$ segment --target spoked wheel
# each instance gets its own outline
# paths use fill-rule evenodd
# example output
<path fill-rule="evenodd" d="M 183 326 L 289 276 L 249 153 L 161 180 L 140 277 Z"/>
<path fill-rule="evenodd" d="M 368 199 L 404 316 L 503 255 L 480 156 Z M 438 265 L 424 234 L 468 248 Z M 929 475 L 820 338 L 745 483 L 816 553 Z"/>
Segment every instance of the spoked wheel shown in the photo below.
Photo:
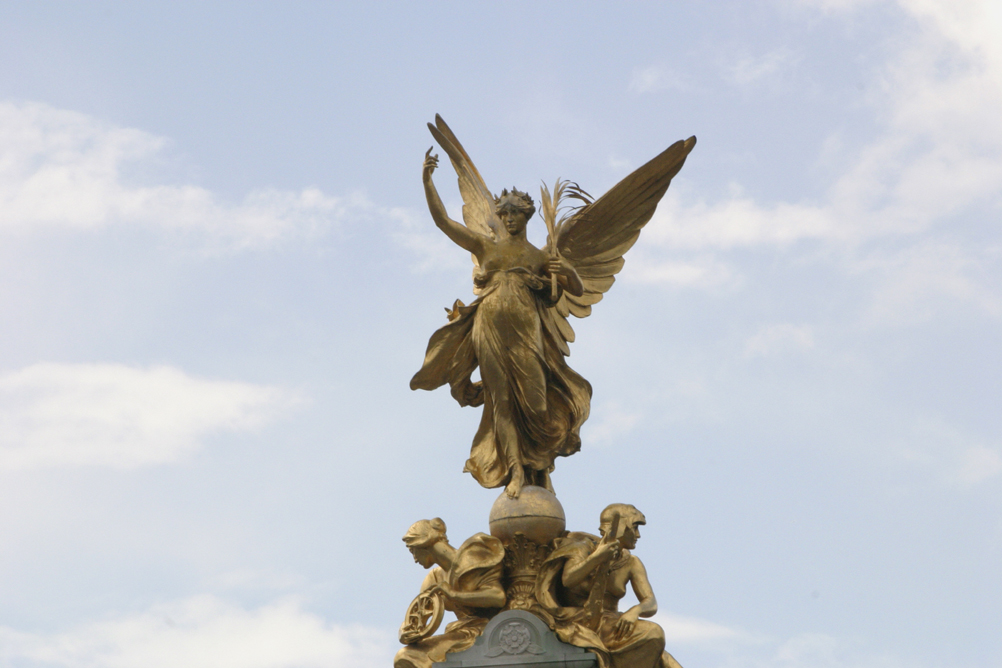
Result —
<path fill-rule="evenodd" d="M 405 615 L 405 619 L 399 630 L 399 638 L 402 644 L 412 644 L 420 641 L 434 634 L 443 619 L 445 609 L 443 597 L 438 593 L 421 592 L 410 604 Z"/>

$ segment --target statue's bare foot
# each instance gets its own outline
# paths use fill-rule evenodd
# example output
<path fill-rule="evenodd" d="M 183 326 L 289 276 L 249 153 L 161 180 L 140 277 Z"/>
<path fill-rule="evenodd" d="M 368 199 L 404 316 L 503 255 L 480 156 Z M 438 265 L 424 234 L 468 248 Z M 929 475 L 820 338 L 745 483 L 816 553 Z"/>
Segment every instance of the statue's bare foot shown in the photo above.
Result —
<path fill-rule="evenodd" d="M 512 471 L 511 479 L 506 488 L 507 497 L 514 499 L 518 497 L 525 483 L 524 474 L 521 469 L 521 467 L 514 467 Z"/>

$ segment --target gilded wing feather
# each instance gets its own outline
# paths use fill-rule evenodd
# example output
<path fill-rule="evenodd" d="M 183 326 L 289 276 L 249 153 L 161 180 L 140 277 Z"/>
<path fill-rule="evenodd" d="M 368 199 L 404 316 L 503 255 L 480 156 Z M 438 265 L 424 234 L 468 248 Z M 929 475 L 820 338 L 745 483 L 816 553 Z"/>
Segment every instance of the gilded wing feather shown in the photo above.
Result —
<path fill-rule="evenodd" d="M 695 136 L 677 142 L 653 159 L 630 174 L 597 200 L 585 204 L 556 228 L 556 250 L 575 267 L 583 283 L 584 293 L 579 298 L 565 291 L 554 309 L 565 318 L 569 314 L 582 318 L 590 314 L 592 305 L 599 302 L 615 281 L 615 276 L 624 266 L 624 255 L 638 239 L 641 230 L 651 218 L 659 202 L 667 190 L 673 177 L 678 173 L 696 142 Z M 580 190 L 576 189 L 575 197 L 587 202 L 585 198 L 579 196 Z"/>
<path fill-rule="evenodd" d="M 460 193 L 464 202 L 463 211 L 463 219 L 468 228 L 486 236 L 494 238 L 508 234 L 496 216 L 494 199 L 479 172 L 459 141 L 440 115 L 436 114 L 435 125 L 429 123 L 428 126 L 435 140 L 449 156 L 457 175 Z"/>

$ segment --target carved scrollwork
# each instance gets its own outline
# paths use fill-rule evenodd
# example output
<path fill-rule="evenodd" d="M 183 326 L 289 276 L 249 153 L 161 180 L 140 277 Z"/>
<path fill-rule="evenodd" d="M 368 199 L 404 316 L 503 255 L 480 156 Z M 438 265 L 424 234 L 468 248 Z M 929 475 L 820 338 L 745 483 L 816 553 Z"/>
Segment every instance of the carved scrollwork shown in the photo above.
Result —
<path fill-rule="evenodd" d="M 541 545 L 529 539 L 523 533 L 516 533 L 512 540 L 505 546 L 504 571 L 504 578 L 507 604 L 505 609 L 529 610 L 536 602 L 535 595 L 535 584 L 540 568 L 552 549 L 547 545 Z"/>

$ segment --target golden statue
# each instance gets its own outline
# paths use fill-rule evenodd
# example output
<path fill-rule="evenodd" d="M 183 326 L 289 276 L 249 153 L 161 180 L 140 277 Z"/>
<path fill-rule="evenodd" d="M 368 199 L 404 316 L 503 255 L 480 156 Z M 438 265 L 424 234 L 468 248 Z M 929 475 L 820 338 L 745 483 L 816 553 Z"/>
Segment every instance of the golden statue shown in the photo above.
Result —
<path fill-rule="evenodd" d="M 418 668 L 509 665 L 526 660 L 603 668 L 681 668 L 666 650 L 663 629 L 647 619 L 657 613 L 657 603 L 643 563 L 632 554 L 646 518 L 631 504 L 611 504 L 601 513 L 599 535 L 565 530 L 565 514 L 549 479 L 557 456 L 568 456 L 581 449 L 580 428 L 590 413 L 591 385 L 565 363 L 574 334 L 567 317 L 585 317 L 612 285 L 625 257 L 695 144 L 695 138 L 677 142 L 596 200 L 574 184 L 557 180 L 552 192 L 544 184 L 539 203 L 549 236 L 544 251 L 526 239 L 526 225 L 537 209 L 531 196 L 514 188 L 493 197 L 460 142 L 438 115 L 431 134 L 448 155 L 459 178 L 465 226 L 450 219 L 431 179 L 439 161 L 430 148 L 424 157 L 423 178 L 428 205 L 435 224 L 458 245 L 472 254 L 475 301 L 468 305 L 457 300 L 448 312 L 448 323 L 432 334 L 421 370 L 411 379 L 411 388 L 432 390 L 449 383 L 453 397 L 463 406 L 483 406 L 483 414 L 465 467 L 484 488 L 504 487 L 489 513 L 490 536 L 479 532 L 456 549 L 447 542 L 445 523 L 438 519 L 415 522 L 403 539 L 417 563 L 431 570 L 407 610 L 398 638 L 405 645 L 396 655 L 393 668 Z M 619 603 L 631 587 L 639 603 L 620 613 Z M 435 636 L 446 609 L 458 618 Z M 479 367 L 480 381 L 471 378 Z"/>
<path fill-rule="evenodd" d="M 415 561 L 424 567 L 432 569 L 424 579 L 418 596 L 409 607 L 399 635 L 404 646 L 394 658 L 394 668 L 431 668 L 433 662 L 444 662 L 447 653 L 461 651 L 471 647 L 489 621 L 505 604 L 505 594 L 502 585 L 502 562 L 506 551 L 498 538 L 479 533 L 466 540 L 458 550 L 448 543 L 445 524 L 439 517 L 431 520 L 421 520 L 412 525 L 403 538 Z M 434 636 L 445 609 L 454 612 L 457 619 L 446 627 L 445 633 Z"/>
<path fill-rule="evenodd" d="M 641 560 L 631 553 L 640 537 L 639 525 L 647 524 L 644 515 L 631 504 L 610 504 L 600 515 L 600 538 L 584 532 L 573 532 L 555 541 L 555 547 L 543 566 L 537 579 L 536 594 L 542 614 L 562 641 L 592 651 L 598 658 L 600 668 L 680 668 L 674 658 L 665 651 L 665 635 L 659 624 L 639 619 L 657 614 L 657 602 Z M 630 586 L 639 602 L 624 612 L 619 611 L 618 604 Z"/>
<path fill-rule="evenodd" d="M 435 224 L 458 245 L 473 254 L 475 301 L 468 306 L 457 300 L 449 314 L 449 322 L 432 335 L 421 370 L 411 379 L 410 388 L 432 390 L 448 383 L 459 405 L 485 407 L 465 468 L 485 488 L 506 486 L 507 495 L 516 498 L 526 483 L 552 490 L 550 478 L 556 457 L 573 455 L 581 446 L 579 431 L 590 411 L 591 385 L 565 363 L 574 334 L 567 316 L 585 317 L 611 286 L 624 263 L 623 255 L 631 248 L 695 144 L 695 137 L 677 142 L 595 200 L 574 184 L 557 181 L 553 193 L 543 186 L 541 202 L 549 234 L 546 251 L 537 248 L 526 239 L 526 224 L 537 208 L 529 195 L 514 189 L 493 197 L 462 145 L 439 115 L 435 125 L 428 124 L 433 136 L 449 156 L 459 180 L 465 226 L 449 218 L 431 178 L 439 159 L 428 151 L 423 166 L 423 179 L 428 205 Z M 575 199 L 582 203 L 557 219 L 566 199 Z M 479 366 L 481 381 L 473 382 L 470 377 Z"/>

